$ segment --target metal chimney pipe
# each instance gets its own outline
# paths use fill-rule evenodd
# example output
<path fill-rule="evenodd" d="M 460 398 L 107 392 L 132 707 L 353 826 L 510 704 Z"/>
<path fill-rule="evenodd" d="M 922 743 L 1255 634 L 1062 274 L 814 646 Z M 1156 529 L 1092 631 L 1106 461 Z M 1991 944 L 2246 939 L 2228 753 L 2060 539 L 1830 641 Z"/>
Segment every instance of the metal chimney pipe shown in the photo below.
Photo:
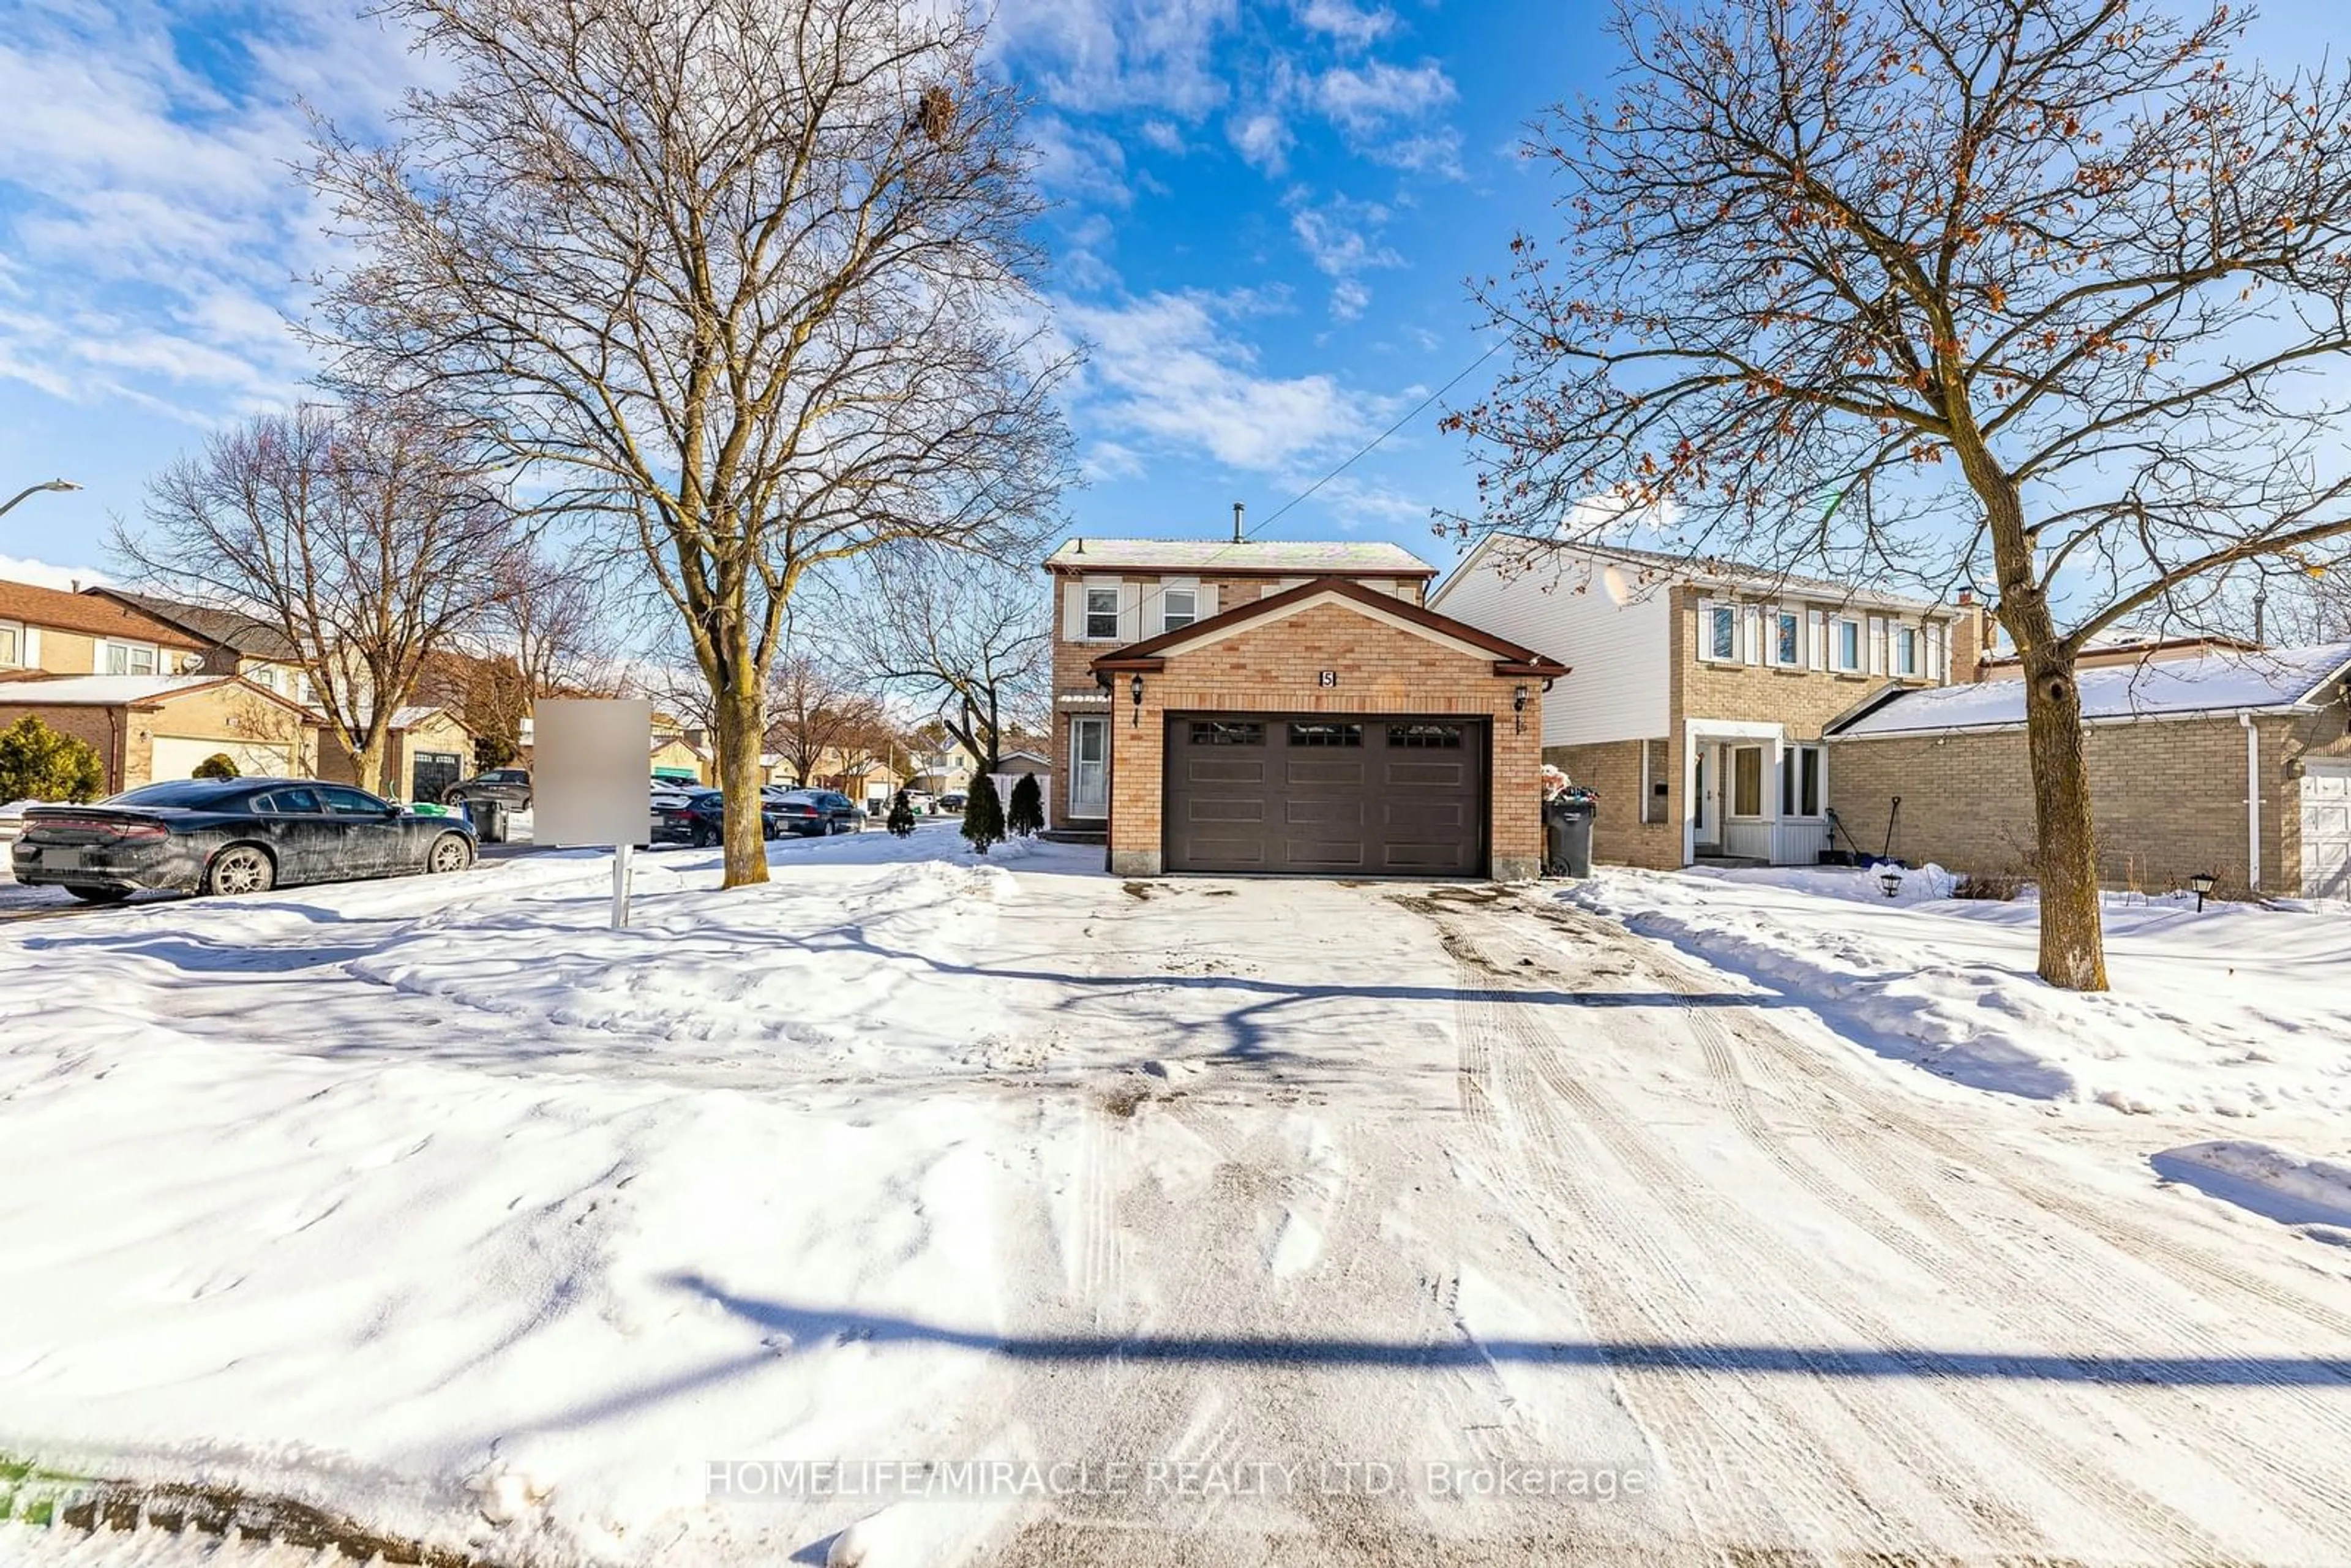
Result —
<path fill-rule="evenodd" d="M 1245 532 L 1244 528 L 1245 503 L 1237 501 L 1232 505 L 1233 519 L 1233 542 L 1237 544 L 1244 541 Z"/>

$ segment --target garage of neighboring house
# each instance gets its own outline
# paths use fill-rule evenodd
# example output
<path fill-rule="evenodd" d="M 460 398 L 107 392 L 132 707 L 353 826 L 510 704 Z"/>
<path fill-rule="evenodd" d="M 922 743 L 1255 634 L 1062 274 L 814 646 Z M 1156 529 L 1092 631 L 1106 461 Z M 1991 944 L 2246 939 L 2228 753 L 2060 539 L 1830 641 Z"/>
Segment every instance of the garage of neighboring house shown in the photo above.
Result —
<path fill-rule="evenodd" d="M 1565 668 L 1519 645 L 1345 579 L 1321 579 L 1098 657 L 1092 666 L 1111 695 L 1109 865 L 1120 875 L 1169 873 L 1521 877 L 1541 870 L 1540 695 Z"/>
<path fill-rule="evenodd" d="M 413 705 L 396 710 L 389 722 L 386 765 L 389 781 L 359 779 L 354 761 L 331 733 L 322 731 L 319 746 L 319 777 L 327 781 L 350 784 L 413 801 L 437 802 L 447 787 L 472 774 L 474 733 L 448 710 L 436 706 Z"/>
<path fill-rule="evenodd" d="M 0 682 L 0 728 L 30 713 L 61 732 L 78 736 L 99 752 L 109 793 L 158 781 L 192 777 L 195 767 L 215 755 L 225 755 L 241 775 L 303 776 L 316 762 L 305 710 L 277 694 L 236 676 L 200 675 L 75 675 Z"/>

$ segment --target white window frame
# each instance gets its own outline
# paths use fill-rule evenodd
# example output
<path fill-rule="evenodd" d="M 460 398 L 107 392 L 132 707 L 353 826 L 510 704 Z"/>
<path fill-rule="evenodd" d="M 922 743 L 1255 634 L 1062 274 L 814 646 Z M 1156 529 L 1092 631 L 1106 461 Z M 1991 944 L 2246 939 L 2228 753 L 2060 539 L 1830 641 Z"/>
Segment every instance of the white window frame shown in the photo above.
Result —
<path fill-rule="evenodd" d="M 100 666 L 95 674 L 110 675 L 151 675 L 163 673 L 162 650 L 159 644 L 103 638 L 97 644 L 93 663 Z M 112 667 L 114 657 L 119 650 L 124 656 L 124 668 L 118 670 Z M 137 669 L 138 655 L 145 655 L 148 668 Z"/>
<path fill-rule="evenodd" d="M 1119 585 L 1113 584 L 1089 584 L 1082 587 L 1081 617 L 1081 625 L 1084 642 L 1119 642 L 1121 595 Z M 1107 616 L 1110 630 L 1106 632 L 1096 632 L 1095 625 L 1097 616 Z M 1097 610 L 1096 595 L 1105 596 L 1108 605 L 1107 610 Z"/>
<path fill-rule="evenodd" d="M 23 623 L 15 622 L 0 622 L 0 636 L 13 637 L 14 648 L 4 657 L 0 657 L 0 667 L 29 667 L 30 662 L 26 656 L 27 645 L 27 629 Z"/>
<path fill-rule="evenodd" d="M 1723 745 L 1722 821 L 1751 823 L 1772 820 L 1769 758 L 1772 748 L 1769 742 L 1733 740 Z M 1755 758 L 1756 797 L 1752 812 L 1739 810 L 1737 804 L 1741 758 L 1751 756 Z"/>
<path fill-rule="evenodd" d="M 1824 820 L 1827 795 L 1826 781 L 1827 755 L 1825 746 L 1815 742 L 1788 742 L 1782 746 L 1781 772 L 1781 821 L 1814 821 Z M 1813 809 L 1808 813 L 1802 809 L 1802 758 L 1808 755 L 1813 759 L 1813 775 L 1814 799 Z"/>
<path fill-rule="evenodd" d="M 1700 604 L 1698 625 L 1698 655 L 1703 662 L 1721 664 L 1740 663 L 1740 625 L 1741 617 L 1737 604 L 1719 601 L 1708 601 Z M 1729 628 L 1729 649 L 1726 652 L 1717 652 L 1715 632 L 1720 622 L 1717 618 L 1726 618 Z"/>
<path fill-rule="evenodd" d="M 1189 626 L 1198 622 L 1200 590 L 1196 586 L 1164 587 L 1161 592 L 1160 631 L 1164 632 Z M 1179 616 L 1175 607 L 1176 599 L 1180 595 L 1186 605 Z"/>
<path fill-rule="evenodd" d="M 1779 669 L 1802 669 L 1805 664 L 1806 628 L 1802 611 L 1779 606 L 1770 612 L 1767 659 L 1771 667 Z M 1783 650 L 1783 633 L 1789 640 L 1789 646 Z"/>
<path fill-rule="evenodd" d="M 1866 625 L 1859 617 L 1835 615 L 1829 622 L 1829 663 L 1832 670 L 1840 674 L 1860 674 L 1865 670 L 1867 653 Z M 1855 654 L 1849 663 L 1845 656 L 1845 631 L 1851 629 Z"/>
<path fill-rule="evenodd" d="M 1070 780 L 1067 795 L 1071 818 L 1091 820 L 1107 816 L 1109 809 L 1110 721 L 1106 716 L 1076 716 L 1071 718 L 1069 731 Z M 1093 802 L 1080 802 L 1079 789 L 1090 768 L 1100 768 L 1102 794 L 1098 809 Z M 1081 734 L 1087 732 L 1090 726 L 1100 735 L 1101 755 L 1100 762 L 1081 763 Z"/>
<path fill-rule="evenodd" d="M 1926 632 L 1922 626 L 1910 622 L 1895 622 L 1891 628 L 1889 655 L 1890 673 L 1902 678 L 1919 678 L 1926 673 Z"/>

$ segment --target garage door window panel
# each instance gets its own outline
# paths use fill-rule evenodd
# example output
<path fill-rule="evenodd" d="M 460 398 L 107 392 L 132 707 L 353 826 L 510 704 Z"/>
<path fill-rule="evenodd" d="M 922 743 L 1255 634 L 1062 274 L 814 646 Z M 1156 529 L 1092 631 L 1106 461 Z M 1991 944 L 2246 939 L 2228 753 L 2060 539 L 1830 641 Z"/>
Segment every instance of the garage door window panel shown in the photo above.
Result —
<path fill-rule="evenodd" d="M 1364 744 L 1364 725 L 1353 723 L 1292 723 L 1288 727 L 1290 746 L 1296 747 L 1361 747 Z"/>
<path fill-rule="evenodd" d="M 1265 742 L 1265 726 L 1257 722 L 1196 721 L 1190 724 L 1190 741 L 1193 746 L 1247 747 L 1262 747 Z"/>
<path fill-rule="evenodd" d="M 1411 724 L 1387 726 L 1387 744 L 1391 748 L 1460 749 L 1464 743 L 1464 727 L 1457 725 Z"/>

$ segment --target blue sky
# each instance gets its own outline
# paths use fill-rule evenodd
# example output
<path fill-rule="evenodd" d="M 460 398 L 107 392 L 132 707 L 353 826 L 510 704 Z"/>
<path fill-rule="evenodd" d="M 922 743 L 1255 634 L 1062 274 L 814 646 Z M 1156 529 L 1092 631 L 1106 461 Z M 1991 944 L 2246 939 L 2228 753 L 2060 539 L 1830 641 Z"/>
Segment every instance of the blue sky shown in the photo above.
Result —
<path fill-rule="evenodd" d="M 1041 178 L 1060 204 L 1050 224 L 1058 314 L 1095 346 L 1071 413 L 1092 484 L 1070 502 L 1080 532 L 1210 536 L 1227 528 L 1235 499 L 1260 521 L 1480 353 L 1464 277 L 1501 267 L 1513 227 L 1548 225 L 1553 185 L 1515 153 L 1525 122 L 1549 101 L 1603 86 L 1611 57 L 1590 0 L 1001 0 L 997 45 L 1006 67 L 1035 93 Z M 307 366 L 279 322 L 301 299 L 294 280 L 323 261 L 315 219 L 286 167 L 303 152 L 298 96 L 355 127 L 374 124 L 413 69 L 398 36 L 331 6 L 267 0 L 17 0 L 0 44 L 0 496 L 58 474 L 88 486 L 80 495 L 36 497 L 0 520 L 0 575 L 100 567 L 109 515 L 138 516 L 148 476 L 214 426 L 298 396 Z M 1469 473 L 1429 413 L 1272 528 L 1280 536 L 1390 538 L 1445 565 L 1454 554 L 1429 536 L 1430 509 L 1469 503 Z M 2257 39 L 2273 57 L 2312 56 L 2347 32 L 2323 0 L 2273 5 Z"/>

